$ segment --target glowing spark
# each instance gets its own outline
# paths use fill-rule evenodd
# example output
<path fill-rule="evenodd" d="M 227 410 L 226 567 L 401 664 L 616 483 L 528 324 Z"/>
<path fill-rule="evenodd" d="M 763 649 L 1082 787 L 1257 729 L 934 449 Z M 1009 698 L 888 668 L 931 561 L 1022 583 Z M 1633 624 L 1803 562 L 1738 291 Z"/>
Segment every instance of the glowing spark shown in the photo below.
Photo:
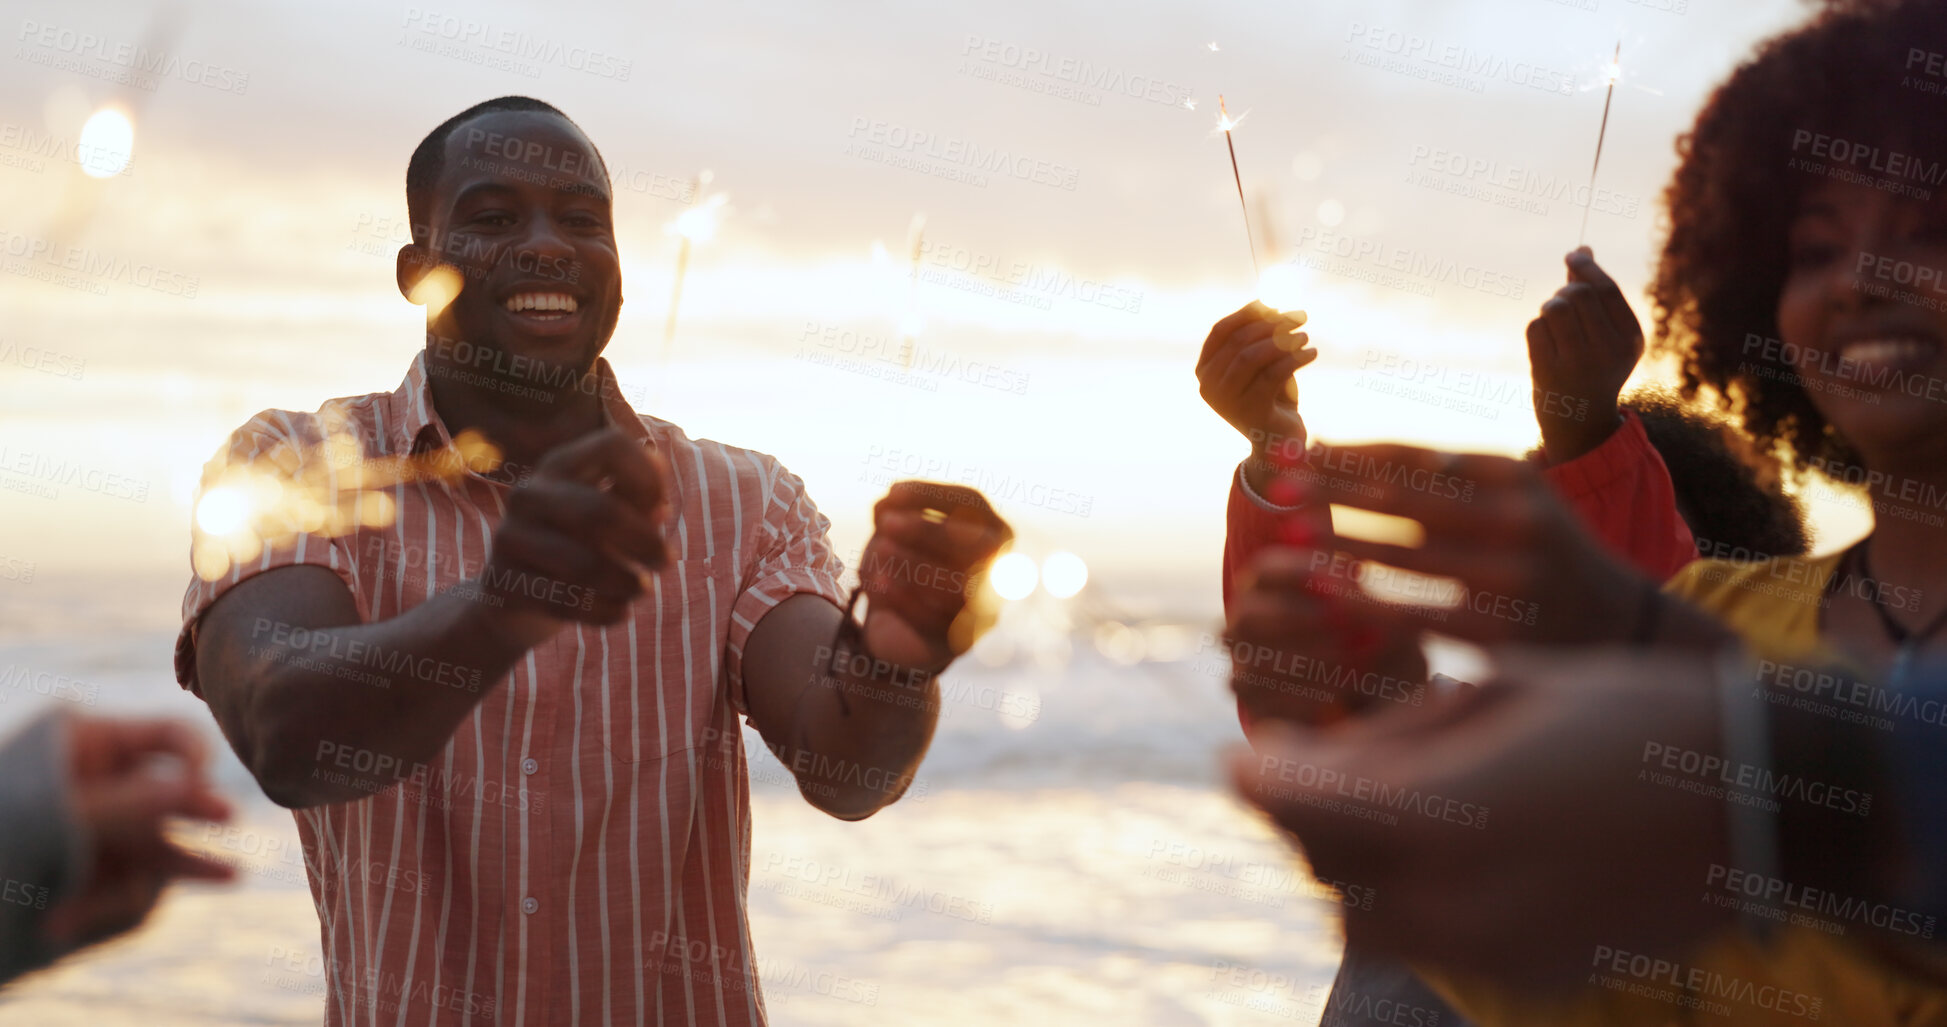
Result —
<path fill-rule="evenodd" d="M 105 108 L 94 113 L 83 125 L 76 147 L 76 158 L 84 173 L 95 178 L 111 177 L 126 169 L 131 156 L 133 137 L 133 127 L 128 117 L 117 109 Z"/>
<path fill-rule="evenodd" d="M 1220 48 L 1218 43 L 1213 41 L 1206 44 L 1207 48 L 1210 52 L 1219 52 Z"/>
<path fill-rule="evenodd" d="M 1224 99 L 1220 93 L 1219 97 L 1220 109 L 1220 116 L 1217 123 L 1217 130 L 1228 133 L 1242 122 L 1248 115 L 1248 111 L 1233 119 L 1228 114 Z"/>
<path fill-rule="evenodd" d="M 1192 98 L 1188 98 L 1184 100 L 1183 105 L 1186 110 L 1195 111 L 1197 103 L 1196 99 Z"/>
<path fill-rule="evenodd" d="M 691 242 L 707 242 L 714 238 L 720 223 L 721 210 L 727 202 L 727 194 L 720 193 L 711 196 L 703 204 L 684 211 L 666 226 L 666 233 L 677 235 Z"/>

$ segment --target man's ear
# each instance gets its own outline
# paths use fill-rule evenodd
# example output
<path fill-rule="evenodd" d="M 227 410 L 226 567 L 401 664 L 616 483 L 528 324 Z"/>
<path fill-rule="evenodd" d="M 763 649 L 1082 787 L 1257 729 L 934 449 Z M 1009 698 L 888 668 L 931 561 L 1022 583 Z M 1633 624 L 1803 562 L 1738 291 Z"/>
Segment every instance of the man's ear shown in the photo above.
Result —
<path fill-rule="evenodd" d="M 425 247 L 417 243 L 410 243 L 401 247 L 396 255 L 395 268 L 396 282 L 401 295 L 410 302 L 419 303 L 424 301 L 414 297 L 418 287 L 437 262 Z"/>

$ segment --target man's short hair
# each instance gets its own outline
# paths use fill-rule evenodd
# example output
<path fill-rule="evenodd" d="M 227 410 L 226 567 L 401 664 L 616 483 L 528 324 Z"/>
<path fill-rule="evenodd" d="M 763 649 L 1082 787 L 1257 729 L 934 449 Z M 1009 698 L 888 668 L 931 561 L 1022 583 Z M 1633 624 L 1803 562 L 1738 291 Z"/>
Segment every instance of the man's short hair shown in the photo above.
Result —
<path fill-rule="evenodd" d="M 411 156 L 406 173 L 406 194 L 413 241 L 425 244 L 429 224 L 427 208 L 431 192 L 444 170 L 445 149 L 451 134 L 462 124 L 478 116 L 491 113 L 524 111 L 548 113 L 561 118 L 579 130 L 580 126 L 558 108 L 544 101 L 525 96 L 509 95 L 480 102 L 449 118 L 431 131 L 418 145 Z M 605 181 L 607 177 L 606 165 L 597 149 L 592 156 L 602 166 Z"/>

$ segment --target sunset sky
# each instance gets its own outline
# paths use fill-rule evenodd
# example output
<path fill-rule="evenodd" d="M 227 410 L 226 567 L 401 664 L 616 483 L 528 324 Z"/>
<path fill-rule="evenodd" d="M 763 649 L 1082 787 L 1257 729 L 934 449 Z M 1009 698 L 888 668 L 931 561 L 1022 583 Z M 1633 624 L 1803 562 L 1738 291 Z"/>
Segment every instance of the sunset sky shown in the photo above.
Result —
<path fill-rule="evenodd" d="M 1675 138 L 1751 43 L 1804 15 L 1795 0 L 1305 0 L 1289 3 L 992 3 L 957 12 L 895 4 L 714 3 L 591 10 L 583 4 L 294 3 L 30 3 L 11 4 L 0 81 L 0 303 L 0 472 L 0 555 L 60 568 L 184 568 L 195 477 L 227 432 L 263 407 L 313 409 L 326 397 L 394 389 L 417 346 L 420 314 L 392 286 L 393 253 L 404 237 L 403 167 L 418 139 L 451 113 L 488 96 L 525 92 L 564 107 L 600 146 L 613 172 L 627 306 L 608 353 L 634 404 L 700 435 L 775 453 L 802 477 L 855 553 L 871 500 L 901 476 L 968 481 L 993 491 L 1030 553 L 1072 548 L 1106 577 L 1193 574 L 1213 589 L 1227 478 L 1244 445 L 1198 398 L 1191 368 L 1209 323 L 1254 294 L 1251 260 L 1216 114 L 1219 92 L 1242 119 L 1234 139 L 1265 265 L 1304 258 L 1295 286 L 1323 359 L 1302 373 L 1303 407 L 1315 435 L 1516 451 L 1533 442 L 1522 328 L 1562 280 L 1561 256 L 1576 245 L 1609 54 L 1623 40 L 1622 71 L 1588 241 L 1636 299 L 1648 274 Z M 91 179 L 73 159 L 84 121 L 109 106 L 134 122 L 133 159 L 123 174 Z M 717 232 L 695 245 L 671 357 L 662 347 L 679 243 L 669 225 L 693 205 L 708 208 Z M 47 462 L 85 467 L 100 486 L 36 482 Z M 918 361 L 909 378 L 890 360 L 904 328 L 917 331 Z M 919 282 L 909 264 L 916 214 L 925 220 Z"/>

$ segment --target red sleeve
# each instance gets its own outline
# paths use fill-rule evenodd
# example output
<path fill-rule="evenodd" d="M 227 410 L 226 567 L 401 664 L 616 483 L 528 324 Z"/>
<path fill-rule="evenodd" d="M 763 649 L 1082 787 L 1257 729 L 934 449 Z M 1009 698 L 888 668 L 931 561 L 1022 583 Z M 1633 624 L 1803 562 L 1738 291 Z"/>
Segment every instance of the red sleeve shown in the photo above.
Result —
<path fill-rule="evenodd" d="M 1575 460 L 1543 470 L 1550 484 L 1612 552 L 1632 566 L 1662 582 L 1698 557 L 1694 539 L 1676 509 L 1674 489 L 1664 462 L 1650 442 L 1635 412 L 1623 411 L 1624 424 L 1600 446 Z M 1289 515 L 1270 510 L 1243 490 L 1240 473 L 1233 474 L 1227 509 L 1227 527 L 1222 574 L 1223 598 L 1227 615 L 1233 599 L 1237 573 L 1258 552 L 1276 541 L 1280 519 Z M 1240 719 L 1248 735 L 1249 723 L 1239 706 Z"/>
<path fill-rule="evenodd" d="M 1226 615 L 1230 612 L 1238 572 L 1259 552 L 1277 541 L 1281 522 L 1294 515 L 1292 511 L 1274 511 L 1243 490 L 1241 465 L 1233 474 L 1227 507 L 1227 526 L 1222 573 L 1222 592 Z M 1240 723 L 1248 739 L 1252 724 L 1240 700 L 1237 708 Z"/>
<path fill-rule="evenodd" d="M 1544 470 L 1547 481 L 1615 555 L 1660 582 L 1666 580 L 1698 556 L 1693 535 L 1677 511 L 1674 489 L 1664 462 L 1651 444 L 1635 412 L 1623 411 L 1624 424 L 1602 444 L 1582 457 Z"/>
<path fill-rule="evenodd" d="M 1268 508 L 1243 491 L 1241 468 L 1232 475 L 1227 510 L 1227 527 L 1222 574 L 1222 591 L 1226 614 L 1230 612 L 1236 575 L 1259 551 L 1274 543 L 1280 518 L 1287 515 Z"/>

